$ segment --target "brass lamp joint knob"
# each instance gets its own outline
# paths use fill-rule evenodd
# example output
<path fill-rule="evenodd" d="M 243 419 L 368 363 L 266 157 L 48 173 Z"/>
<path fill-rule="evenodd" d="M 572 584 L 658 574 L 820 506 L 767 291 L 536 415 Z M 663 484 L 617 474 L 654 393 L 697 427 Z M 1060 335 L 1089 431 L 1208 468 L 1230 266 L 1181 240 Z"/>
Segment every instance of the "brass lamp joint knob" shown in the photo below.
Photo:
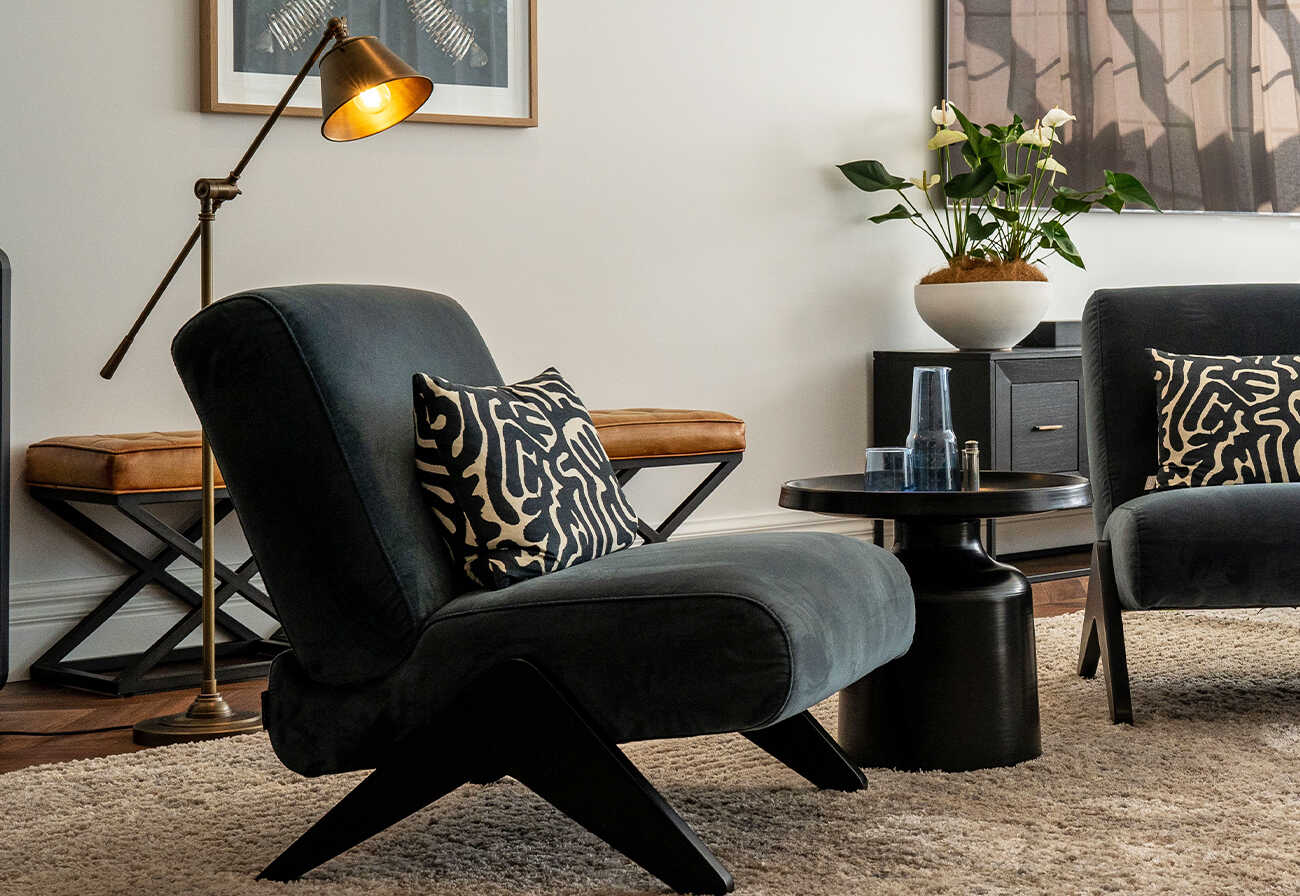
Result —
<path fill-rule="evenodd" d="M 195 196 L 202 200 L 211 200 L 217 202 L 222 202 L 234 199 L 242 191 L 228 178 L 202 178 L 195 182 L 194 190 Z"/>
<path fill-rule="evenodd" d="M 336 40 L 341 41 L 349 36 L 347 17 L 333 17 L 328 22 L 326 28 L 326 33 L 333 36 Z"/>

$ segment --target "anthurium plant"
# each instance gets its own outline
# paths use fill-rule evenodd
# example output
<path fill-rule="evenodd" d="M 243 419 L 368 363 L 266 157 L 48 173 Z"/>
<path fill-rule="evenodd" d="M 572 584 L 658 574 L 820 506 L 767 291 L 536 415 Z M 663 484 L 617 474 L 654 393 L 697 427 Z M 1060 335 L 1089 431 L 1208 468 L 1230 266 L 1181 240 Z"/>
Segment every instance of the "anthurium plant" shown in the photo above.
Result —
<path fill-rule="evenodd" d="M 936 172 L 923 171 L 919 178 L 899 178 L 877 160 L 860 160 L 837 166 L 849 181 L 865 192 L 895 191 L 902 200 L 889 211 L 868 218 L 873 223 L 904 219 L 933 239 L 947 263 L 947 270 L 937 271 L 922 282 L 958 282 L 968 279 L 1046 279 L 1035 266 L 1055 255 L 1083 269 L 1084 262 L 1066 227 L 1075 217 L 1099 205 L 1118 213 L 1128 206 L 1143 206 L 1160 211 L 1146 188 L 1133 174 L 1104 170 L 1104 184 L 1082 192 L 1057 182 L 1069 173 L 1053 156 L 1053 148 L 1062 141 L 1058 133 L 1076 118 L 1062 108 L 1053 108 L 1029 127 L 1018 115 L 1007 125 L 972 123 L 957 107 L 945 101 L 930 111 L 936 130 L 926 147 L 937 154 Z M 921 195 L 913 202 L 914 190 Z"/>

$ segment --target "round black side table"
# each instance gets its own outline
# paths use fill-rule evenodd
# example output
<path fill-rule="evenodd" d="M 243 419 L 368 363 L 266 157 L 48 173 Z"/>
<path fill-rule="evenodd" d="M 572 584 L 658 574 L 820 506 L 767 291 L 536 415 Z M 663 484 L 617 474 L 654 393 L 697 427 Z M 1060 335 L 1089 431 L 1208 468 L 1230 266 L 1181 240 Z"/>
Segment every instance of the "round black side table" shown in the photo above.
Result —
<path fill-rule="evenodd" d="M 982 519 L 1087 506 L 1089 499 L 1088 480 L 1075 475 L 984 471 L 979 492 L 867 492 L 862 473 L 794 480 L 781 487 L 780 506 L 813 512 L 896 520 L 894 550 L 911 577 L 916 603 L 916 633 L 910 651 L 840 693 L 838 740 L 849 755 L 862 766 L 917 770 L 961 771 L 1011 765 L 1041 754 L 1032 600 L 1029 583 L 1018 570 L 989 558 L 979 538 Z"/>

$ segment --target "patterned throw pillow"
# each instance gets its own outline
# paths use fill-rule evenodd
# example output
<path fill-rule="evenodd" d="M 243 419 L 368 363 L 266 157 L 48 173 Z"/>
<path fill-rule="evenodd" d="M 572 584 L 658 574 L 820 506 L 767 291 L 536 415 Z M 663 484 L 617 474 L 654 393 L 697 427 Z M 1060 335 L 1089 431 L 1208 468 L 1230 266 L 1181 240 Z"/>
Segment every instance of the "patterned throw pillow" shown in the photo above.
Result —
<path fill-rule="evenodd" d="M 1149 349 L 1155 366 L 1159 428 L 1159 469 L 1155 477 L 1155 488 L 1300 481 L 1300 355 L 1230 356 L 1180 355 Z"/>
<path fill-rule="evenodd" d="M 638 519 L 621 489 L 587 411 L 570 385 L 551 367 L 538 376 L 510 386 L 467 388 L 424 373 L 414 375 L 417 476 L 453 555 L 473 582 L 493 589 L 590 560 L 633 545 Z"/>

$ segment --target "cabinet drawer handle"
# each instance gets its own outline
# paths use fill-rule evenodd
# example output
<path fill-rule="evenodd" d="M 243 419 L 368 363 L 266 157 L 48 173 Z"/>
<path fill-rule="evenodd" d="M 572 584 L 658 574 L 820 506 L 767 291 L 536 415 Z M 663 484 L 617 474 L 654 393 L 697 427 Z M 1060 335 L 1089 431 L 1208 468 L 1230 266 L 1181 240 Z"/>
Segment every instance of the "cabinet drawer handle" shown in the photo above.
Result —
<path fill-rule="evenodd" d="M 1033 425 L 1031 429 L 1036 432 L 1042 432 L 1057 431 L 1064 428 L 1064 424 L 1052 424 L 1048 425 Z"/>

